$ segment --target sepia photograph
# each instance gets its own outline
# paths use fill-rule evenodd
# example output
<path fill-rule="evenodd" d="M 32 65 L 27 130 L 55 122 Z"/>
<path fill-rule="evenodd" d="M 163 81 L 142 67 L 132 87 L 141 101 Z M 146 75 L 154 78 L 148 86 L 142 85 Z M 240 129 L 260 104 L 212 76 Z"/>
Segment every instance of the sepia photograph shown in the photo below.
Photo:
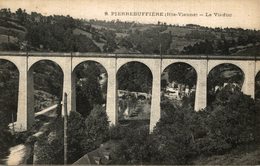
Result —
<path fill-rule="evenodd" d="M 260 165 L 260 0 L 105 0 L 0 0 L 0 165 Z"/>

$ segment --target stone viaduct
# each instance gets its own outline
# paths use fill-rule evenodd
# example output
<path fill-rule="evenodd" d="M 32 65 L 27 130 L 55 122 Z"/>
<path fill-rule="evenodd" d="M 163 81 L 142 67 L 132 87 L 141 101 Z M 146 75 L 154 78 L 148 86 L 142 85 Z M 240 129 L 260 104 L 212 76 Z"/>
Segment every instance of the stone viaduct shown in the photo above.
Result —
<path fill-rule="evenodd" d="M 117 83 L 116 79 L 117 71 L 125 64 L 133 61 L 142 63 L 150 69 L 153 77 L 152 88 L 151 114 L 150 117 L 150 129 L 151 131 L 160 118 L 160 111 L 161 75 L 165 68 L 173 63 L 182 62 L 190 65 L 197 71 L 197 79 L 195 101 L 195 109 L 197 111 L 206 107 L 207 93 L 207 75 L 213 68 L 221 64 L 227 63 L 236 65 L 238 67 L 244 72 L 244 82 L 241 90 L 246 94 L 254 98 L 255 88 L 255 79 L 256 75 L 260 70 L 260 57 L 252 56 L 209 56 L 205 55 L 201 56 L 197 55 L 155 55 L 133 54 L 113 54 L 91 53 L 59 53 L 21 52 L 0 52 L 0 60 L 7 60 L 13 63 L 19 71 L 19 84 L 18 99 L 17 122 L 17 127 L 21 130 L 27 130 L 34 122 L 34 114 L 33 75 L 32 70 L 36 63 L 42 60 L 49 60 L 54 62 L 59 65 L 63 73 L 63 92 L 68 93 L 68 111 L 76 111 L 76 104 L 75 75 L 74 70 L 80 63 L 88 61 L 94 61 L 100 63 L 106 69 L 108 76 L 107 98 L 106 109 L 110 123 L 115 124 L 117 123 Z"/>

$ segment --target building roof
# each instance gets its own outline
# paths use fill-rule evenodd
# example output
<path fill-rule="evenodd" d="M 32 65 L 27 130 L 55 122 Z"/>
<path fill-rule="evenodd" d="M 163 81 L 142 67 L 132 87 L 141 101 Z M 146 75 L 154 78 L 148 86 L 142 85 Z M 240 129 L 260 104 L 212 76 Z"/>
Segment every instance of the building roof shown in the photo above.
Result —
<path fill-rule="evenodd" d="M 111 161 L 109 157 L 109 152 L 107 152 L 103 150 L 100 148 L 97 149 L 88 153 L 79 159 L 74 163 L 72 164 L 75 165 L 86 165 L 86 164 L 88 165 L 92 164 L 90 165 L 100 165 L 98 164 L 106 165 L 110 163 Z"/>

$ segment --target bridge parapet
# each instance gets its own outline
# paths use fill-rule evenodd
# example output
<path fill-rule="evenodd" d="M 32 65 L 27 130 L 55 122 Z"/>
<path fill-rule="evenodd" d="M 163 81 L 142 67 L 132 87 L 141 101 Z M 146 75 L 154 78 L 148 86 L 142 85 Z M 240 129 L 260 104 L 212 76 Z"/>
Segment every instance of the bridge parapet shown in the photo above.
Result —
<path fill-rule="evenodd" d="M 224 55 L 195 55 L 197 54 L 191 55 L 168 55 L 148 54 L 128 53 L 105 53 L 85 52 L 35 52 L 25 52 L 5 51 L 0 51 L 0 57 L 3 56 L 29 56 L 34 57 L 34 56 L 59 57 L 92 57 L 113 58 L 127 58 L 156 59 L 196 59 L 223 60 L 260 60 L 260 56 L 244 56 Z"/>

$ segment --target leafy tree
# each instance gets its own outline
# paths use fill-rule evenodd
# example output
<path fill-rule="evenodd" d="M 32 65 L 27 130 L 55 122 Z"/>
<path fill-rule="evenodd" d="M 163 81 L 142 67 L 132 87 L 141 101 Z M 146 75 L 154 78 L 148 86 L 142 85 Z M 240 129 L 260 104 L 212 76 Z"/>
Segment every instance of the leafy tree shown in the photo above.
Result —
<path fill-rule="evenodd" d="M 101 143 L 102 143 L 108 139 L 109 128 L 109 124 L 107 116 L 104 108 L 98 105 L 94 107 L 94 108 L 88 118 L 84 119 L 80 113 L 72 111 L 68 117 L 68 163 L 72 163 L 74 162 L 87 153 L 99 147 Z M 63 123 L 64 123 L 62 119 L 58 118 L 57 120 L 52 123 L 49 127 L 50 131 L 40 137 L 36 143 L 37 147 L 35 153 L 37 157 L 37 164 L 63 164 L 63 144 L 64 146 L 63 139 L 64 135 L 63 134 Z"/>
<path fill-rule="evenodd" d="M 161 26 L 159 27 L 149 28 L 149 29 L 142 31 L 143 32 L 137 30 L 130 34 L 128 38 L 126 39 L 128 40 L 132 43 L 136 45 L 136 49 L 142 53 L 147 54 L 160 54 L 160 51 L 162 54 L 166 54 L 168 50 L 169 48 L 170 50 L 170 45 L 172 41 L 172 35 L 169 31 L 169 33 L 165 33 L 162 31 L 164 31 L 168 28 L 165 26 Z"/>
<path fill-rule="evenodd" d="M 222 140 L 227 144 L 228 144 L 232 147 L 236 146 L 240 144 L 255 141 L 255 132 L 257 129 L 255 128 L 256 120 L 256 114 L 255 105 L 253 99 L 248 96 L 243 94 L 239 89 L 234 89 L 230 86 L 227 86 L 217 94 L 216 99 L 212 105 L 213 109 L 209 111 L 209 115 L 206 121 L 209 132 L 209 137 L 214 140 L 219 141 L 217 140 Z M 221 146 L 221 144 L 218 145 Z"/>
<path fill-rule="evenodd" d="M 0 112 L 2 112 L 6 119 L 6 125 L 12 122 L 12 114 L 13 116 L 13 120 L 16 121 L 17 106 L 18 102 L 18 89 L 19 73 L 15 65 L 7 61 L 3 60 L 1 60 L 0 63 Z"/>
<path fill-rule="evenodd" d="M 76 77 L 77 86 L 76 87 L 76 93 L 77 98 L 76 102 L 77 102 L 76 108 L 78 112 L 79 112 L 84 116 L 82 117 L 87 117 L 93 108 L 95 104 L 99 104 L 101 105 L 105 103 L 105 99 L 104 99 L 102 94 L 105 93 L 106 88 L 102 90 L 99 81 L 102 70 L 103 67 L 97 63 L 93 61 L 83 63 L 78 66 L 75 71 Z"/>
<path fill-rule="evenodd" d="M 78 159 L 85 154 L 84 151 L 83 146 L 82 148 L 81 143 L 85 138 L 86 140 L 85 133 L 85 128 L 86 130 L 84 119 L 82 115 L 81 117 L 81 114 L 75 111 L 72 111 L 68 117 L 68 162 L 71 163 L 75 162 Z"/>
<path fill-rule="evenodd" d="M 101 143 L 105 142 L 109 137 L 109 124 L 107 115 L 105 110 L 104 107 L 103 107 L 99 105 L 95 105 L 95 106 L 88 117 L 86 118 L 85 123 L 84 139 L 82 140 L 81 145 L 84 150 L 85 153 L 89 152 L 99 147 Z"/>
<path fill-rule="evenodd" d="M 113 164 L 148 164 L 152 163 L 151 158 L 155 156 L 154 146 L 152 146 L 153 141 L 149 135 L 149 131 L 147 127 L 143 126 L 135 129 L 133 128 L 124 128 L 125 132 L 124 131 L 124 135 L 120 135 L 124 138 L 120 141 L 120 145 L 116 147 L 115 154 L 113 161 Z"/>
<path fill-rule="evenodd" d="M 51 61 L 45 60 L 44 61 L 40 61 L 35 64 L 33 69 L 34 75 L 33 74 L 34 79 L 35 89 L 44 91 L 54 95 L 60 98 L 61 98 L 62 88 L 63 79 L 63 75 L 62 70 L 59 65 Z"/>
<path fill-rule="evenodd" d="M 19 21 L 23 24 L 25 23 L 26 18 L 27 14 L 25 10 L 22 10 L 20 7 L 18 10 L 17 8 L 16 14 Z"/>
<path fill-rule="evenodd" d="M 118 43 L 119 46 L 122 46 L 128 48 L 128 49 L 133 48 L 133 44 L 128 40 L 125 38 L 121 38 Z"/>
<path fill-rule="evenodd" d="M 184 63 L 175 63 L 177 64 L 173 64 L 168 67 L 167 66 L 168 71 L 169 79 L 170 82 L 174 81 L 181 84 L 188 85 L 191 87 L 195 85 L 196 83 L 197 78 L 197 74 L 194 68 L 188 64 Z"/>
<path fill-rule="evenodd" d="M 171 103 L 165 102 L 167 103 L 162 103 L 162 107 L 164 114 L 158 123 L 157 123 L 153 133 L 153 139 L 158 152 L 160 155 L 156 156 L 156 162 L 163 164 L 188 164 L 188 159 L 192 156 L 193 152 L 192 147 L 194 136 L 192 125 L 192 121 L 194 112 L 190 110 L 185 109 L 181 109 L 175 108 Z"/>
<path fill-rule="evenodd" d="M 20 50 L 19 45 L 15 43 L 6 43 L 4 42 L 0 44 L 0 50 L 5 51 L 16 51 Z"/>
<path fill-rule="evenodd" d="M 189 45 L 185 47 L 184 46 L 183 53 L 184 54 L 213 54 L 214 52 L 213 46 L 213 42 L 207 39 L 205 41 L 201 41 L 194 44 L 193 46 Z M 228 50 L 228 47 L 227 48 Z"/>
<path fill-rule="evenodd" d="M 104 36 L 107 42 L 103 47 L 104 51 L 107 52 L 113 52 L 117 47 L 117 43 L 116 45 L 115 39 L 116 35 L 115 32 L 111 31 L 105 31 L 104 34 Z"/>
<path fill-rule="evenodd" d="M 49 127 L 50 132 L 46 132 L 38 138 L 35 144 L 34 154 L 36 157 L 35 164 L 63 164 L 64 159 L 63 156 L 64 146 L 63 137 L 64 139 L 63 130 L 63 120 L 60 118 L 57 119 L 52 123 L 51 124 Z"/>
<path fill-rule="evenodd" d="M 8 8 L 4 8 L 0 10 L 0 15 L 3 17 L 8 17 L 8 19 L 11 15 L 11 13 L 10 8 L 6 9 Z"/>
<path fill-rule="evenodd" d="M 150 69 L 141 63 L 137 62 L 130 62 L 121 67 L 119 71 L 117 76 L 118 80 L 119 89 L 124 90 L 132 91 L 147 92 L 147 93 L 151 90 L 152 82 L 152 75 Z"/>
<path fill-rule="evenodd" d="M 7 155 L 9 148 L 13 145 L 14 141 L 14 136 L 10 133 L 8 125 L 9 124 L 7 118 L 5 117 L 7 117 L 4 112 L 0 111 L 0 123 L 1 121 L 0 126 L 0 157 Z"/>

